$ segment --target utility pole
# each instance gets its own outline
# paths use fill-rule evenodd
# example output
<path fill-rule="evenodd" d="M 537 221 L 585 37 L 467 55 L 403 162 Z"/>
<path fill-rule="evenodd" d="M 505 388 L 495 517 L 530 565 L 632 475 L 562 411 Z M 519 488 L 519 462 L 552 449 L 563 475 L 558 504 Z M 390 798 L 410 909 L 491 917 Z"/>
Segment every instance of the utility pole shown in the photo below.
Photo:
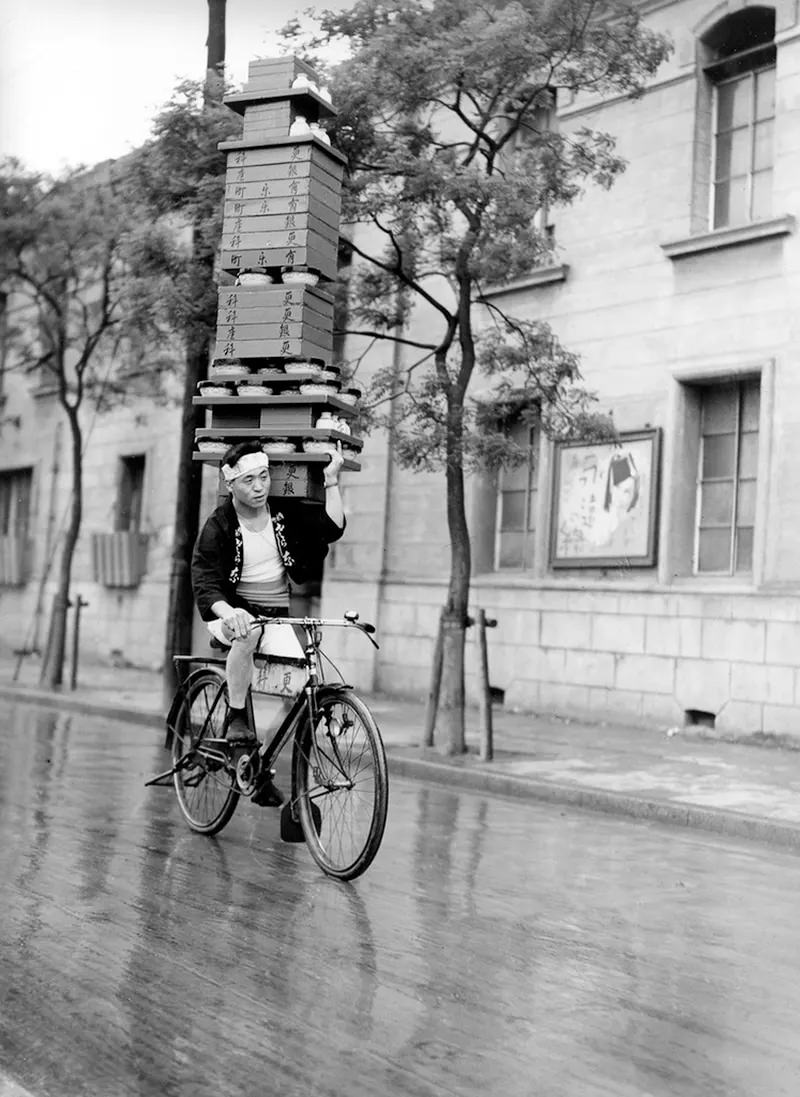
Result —
<path fill-rule="evenodd" d="M 207 93 L 211 98 L 222 99 L 224 80 L 223 66 L 225 61 L 226 41 L 226 0 L 208 0 L 209 18 L 208 26 L 207 51 L 206 80 Z M 212 85 L 216 94 L 212 94 Z"/>
<path fill-rule="evenodd" d="M 163 678 L 165 703 L 169 705 L 178 682 L 171 656 L 191 652 L 194 606 L 191 582 L 191 555 L 199 530 L 202 481 L 202 466 L 193 460 L 195 430 L 204 426 L 205 411 L 192 405 L 198 382 L 207 377 L 210 348 L 209 339 L 194 337 L 187 344 L 186 367 L 182 406 L 173 545 L 168 602 Z M 205 86 L 206 102 L 221 101 L 224 93 L 226 0 L 208 0 L 208 27 Z"/>

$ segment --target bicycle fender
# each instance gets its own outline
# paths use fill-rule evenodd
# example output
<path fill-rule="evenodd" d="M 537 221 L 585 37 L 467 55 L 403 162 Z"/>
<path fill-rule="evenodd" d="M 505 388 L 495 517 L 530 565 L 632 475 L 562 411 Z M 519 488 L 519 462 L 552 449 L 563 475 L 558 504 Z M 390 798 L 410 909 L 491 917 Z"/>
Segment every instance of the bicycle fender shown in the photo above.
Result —
<path fill-rule="evenodd" d="M 317 699 L 319 700 L 329 695 L 341 693 L 347 691 L 351 691 L 355 688 L 351 685 L 346 683 L 324 683 L 317 689 Z"/>
<path fill-rule="evenodd" d="M 167 750 L 171 750 L 175 732 L 175 725 L 184 700 L 183 692 L 180 686 L 174 696 L 169 710 L 166 717 L 166 724 L 164 748 Z"/>
<path fill-rule="evenodd" d="M 200 667 L 190 673 L 177 688 L 166 717 L 165 739 L 164 746 L 165 750 L 171 750 L 175 732 L 175 726 L 189 687 L 198 675 L 205 672 L 206 667 Z"/>

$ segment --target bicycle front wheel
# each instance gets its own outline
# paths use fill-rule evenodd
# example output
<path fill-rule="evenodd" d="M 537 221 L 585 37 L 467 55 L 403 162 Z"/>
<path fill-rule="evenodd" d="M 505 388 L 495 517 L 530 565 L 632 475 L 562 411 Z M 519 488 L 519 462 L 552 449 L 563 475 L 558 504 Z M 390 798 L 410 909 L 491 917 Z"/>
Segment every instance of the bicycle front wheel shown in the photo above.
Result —
<path fill-rule="evenodd" d="M 344 690 L 321 696 L 315 727 L 308 718 L 296 738 L 293 759 L 293 793 L 307 845 L 314 859 L 328 875 L 345 880 L 353 879 L 365 871 L 377 854 L 385 827 L 388 805 L 388 776 L 385 752 L 377 725 L 367 706 L 351 691 Z"/>
<path fill-rule="evenodd" d="M 187 688 L 187 695 L 178 717 L 172 745 L 173 781 L 179 806 L 189 826 L 196 832 L 211 835 L 218 833 L 229 821 L 235 810 L 239 798 L 232 767 L 228 764 L 224 746 L 214 750 L 210 741 L 223 739 L 225 716 L 228 708 L 223 675 L 210 668 L 197 674 Z"/>

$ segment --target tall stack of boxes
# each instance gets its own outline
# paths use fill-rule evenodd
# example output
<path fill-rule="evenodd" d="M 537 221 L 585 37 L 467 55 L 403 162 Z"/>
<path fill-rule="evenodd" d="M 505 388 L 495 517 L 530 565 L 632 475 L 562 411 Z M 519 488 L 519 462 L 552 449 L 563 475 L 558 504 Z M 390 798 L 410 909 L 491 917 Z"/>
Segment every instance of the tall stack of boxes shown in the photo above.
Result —
<path fill-rule="evenodd" d="M 216 347 L 208 381 L 202 382 L 194 402 L 208 409 L 206 427 L 197 431 L 195 460 L 219 462 L 228 446 L 242 439 L 259 438 L 270 459 L 273 496 L 323 500 L 323 472 L 330 448 L 341 443 L 345 456 L 344 469 L 357 470 L 362 441 L 353 435 L 350 423 L 357 411 L 358 390 L 345 388 L 333 359 L 333 298 L 330 284 L 336 280 L 343 158 L 332 146 L 322 123 L 336 114 L 314 71 L 296 57 L 253 61 L 243 91 L 226 97 L 226 104 L 244 116 L 242 139 L 223 143 L 227 159 L 221 266 L 236 282 L 219 289 Z"/>

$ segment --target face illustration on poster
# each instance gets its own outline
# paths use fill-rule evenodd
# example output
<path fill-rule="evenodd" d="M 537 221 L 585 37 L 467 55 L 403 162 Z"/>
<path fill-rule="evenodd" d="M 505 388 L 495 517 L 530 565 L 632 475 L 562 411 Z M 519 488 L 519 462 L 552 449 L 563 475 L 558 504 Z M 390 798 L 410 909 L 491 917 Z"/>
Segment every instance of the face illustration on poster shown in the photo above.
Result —
<path fill-rule="evenodd" d="M 639 495 L 640 479 L 632 454 L 627 452 L 612 455 L 608 468 L 604 506 L 605 511 L 616 515 L 620 520 L 637 505 Z"/>
<path fill-rule="evenodd" d="M 636 510 L 641 492 L 641 477 L 632 453 L 628 450 L 613 452 L 608 463 L 602 513 L 598 517 L 595 545 L 608 547 L 610 556 L 617 553 L 623 554 L 630 549 L 629 541 L 633 533 L 630 517 Z"/>

